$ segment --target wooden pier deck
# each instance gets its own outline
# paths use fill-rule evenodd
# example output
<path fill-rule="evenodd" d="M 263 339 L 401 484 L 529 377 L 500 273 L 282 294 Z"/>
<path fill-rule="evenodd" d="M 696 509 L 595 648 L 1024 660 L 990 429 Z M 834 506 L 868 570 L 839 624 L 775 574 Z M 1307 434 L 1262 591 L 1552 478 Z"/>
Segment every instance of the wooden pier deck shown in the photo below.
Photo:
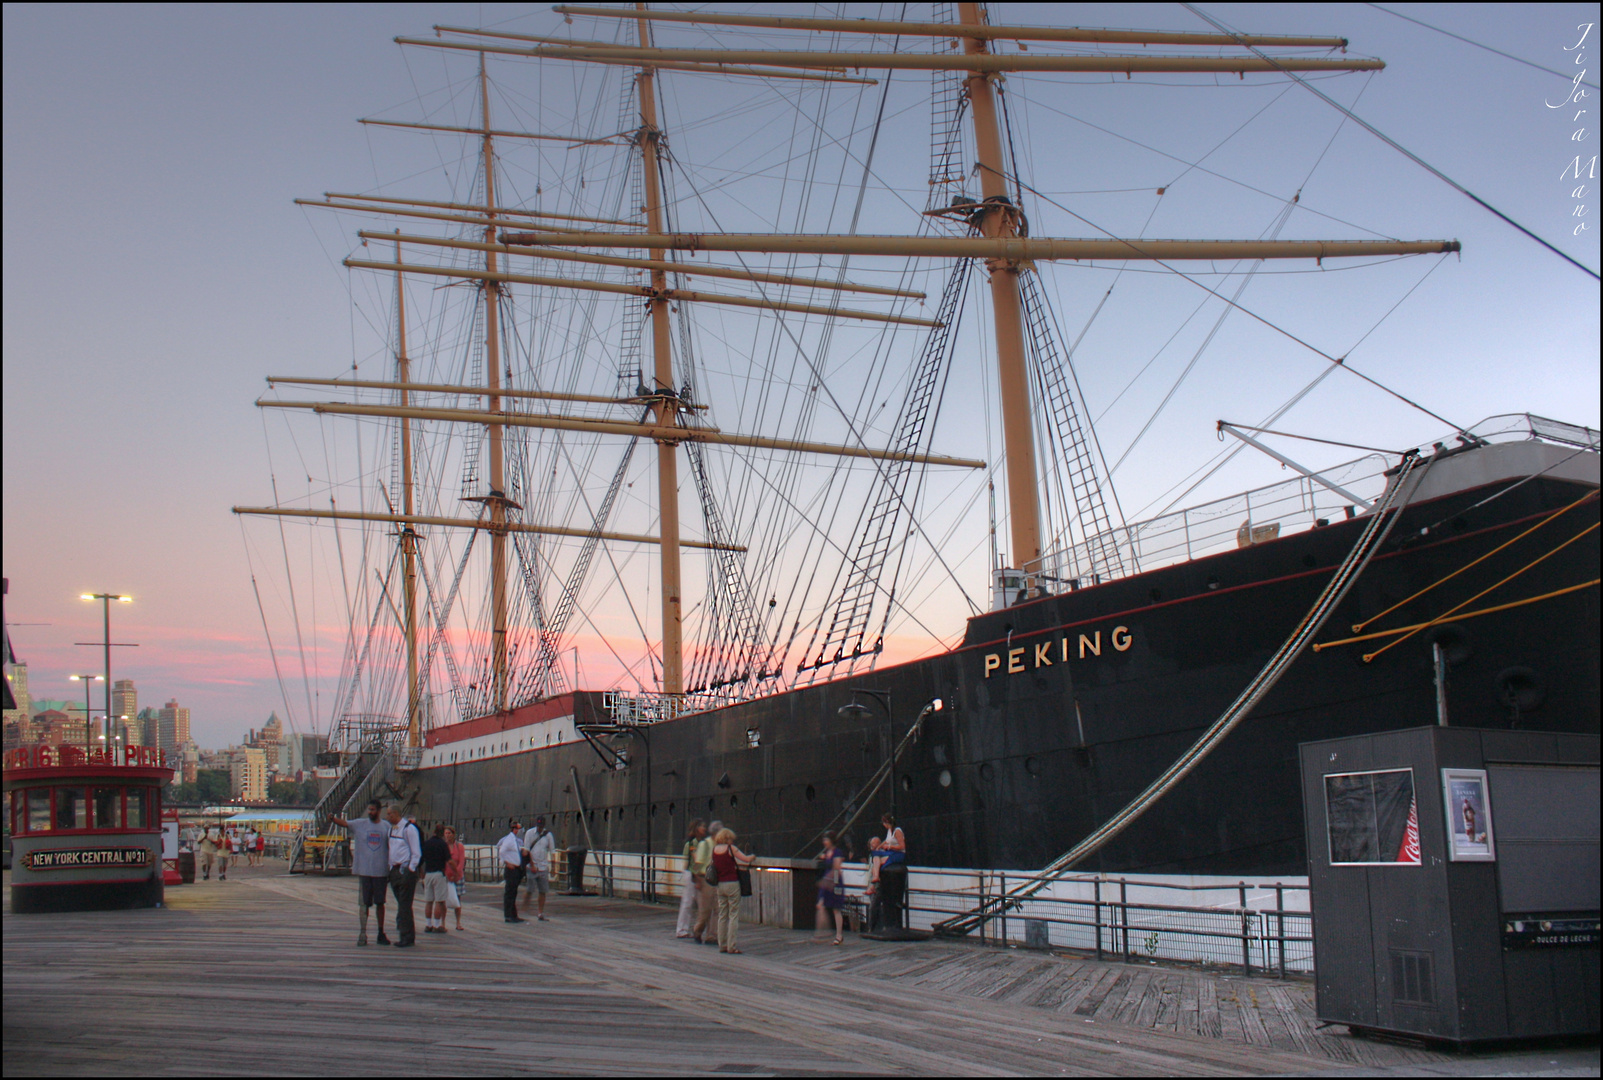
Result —
<path fill-rule="evenodd" d="M 421 935 L 415 949 L 356 948 L 355 885 L 350 879 L 288 878 L 277 864 L 168 891 L 168 907 L 154 911 L 4 916 L 4 1072 L 19 1074 L 627 1074 L 1250 1075 L 1452 1068 L 1447 1054 L 1356 1039 L 1339 1030 L 1314 1030 L 1311 984 L 1085 960 L 951 942 L 814 944 L 808 934 L 742 926 L 740 957 L 674 939 L 671 909 L 612 899 L 552 897 L 549 922 L 510 926 L 500 920 L 498 887 L 470 886 L 463 933 Z"/>

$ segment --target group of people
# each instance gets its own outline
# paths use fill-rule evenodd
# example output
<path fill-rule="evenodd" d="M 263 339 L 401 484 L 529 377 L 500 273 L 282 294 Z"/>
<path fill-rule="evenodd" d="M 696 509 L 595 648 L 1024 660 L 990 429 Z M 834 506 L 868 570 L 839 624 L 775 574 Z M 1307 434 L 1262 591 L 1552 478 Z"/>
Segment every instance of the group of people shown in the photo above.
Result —
<path fill-rule="evenodd" d="M 741 953 L 736 944 L 741 896 L 751 894 L 747 871 L 757 858 L 735 846 L 736 834 L 716 820 L 709 824 L 699 819 L 691 823 L 682 853 L 686 863 L 676 937 L 700 943 L 717 944 L 722 953 Z M 868 923 L 870 928 L 900 926 L 907 881 L 906 836 L 889 812 L 880 819 L 886 835 L 870 839 L 866 893 L 869 902 Z M 847 858 L 836 832 L 826 832 L 817 862 L 817 925 L 820 938 L 840 946 L 844 939 L 846 898 L 842 871 Z M 827 939 L 832 919 L 834 938 Z M 707 931 L 713 925 L 715 937 Z"/>
<path fill-rule="evenodd" d="M 527 912 L 531 898 L 536 900 L 538 921 L 547 921 L 546 906 L 550 883 L 550 858 L 555 849 L 554 835 L 547 829 L 544 817 L 536 817 L 534 829 L 526 834 L 520 822 L 512 820 L 508 834 L 497 843 L 497 853 L 503 864 L 504 883 L 503 910 L 505 922 L 514 924 L 528 921 L 521 917 L 518 902 L 519 886 L 523 889 L 522 912 Z"/>
<path fill-rule="evenodd" d="M 221 826 L 207 826 L 194 842 L 203 880 L 208 880 L 212 869 L 217 869 L 219 881 L 226 880 L 226 873 L 230 860 L 245 859 L 248 866 L 259 866 L 265 861 L 265 835 L 252 828 L 238 829 L 225 829 Z"/>
<path fill-rule="evenodd" d="M 741 952 L 737 945 L 740 904 L 743 895 L 750 895 L 749 877 L 742 877 L 756 861 L 756 856 L 745 852 L 735 845 L 736 834 L 718 821 L 707 823 L 697 818 L 690 826 L 683 852 L 687 864 L 676 936 L 700 944 L 717 945 L 720 953 L 737 954 Z"/>
<path fill-rule="evenodd" d="M 455 912 L 455 930 L 462 931 L 461 899 L 467 854 L 453 827 L 438 823 L 425 841 L 421 828 L 395 805 L 386 808 L 376 799 L 368 803 L 366 817 L 353 820 L 335 817 L 332 822 L 351 831 L 352 871 L 359 884 L 359 946 L 367 946 L 370 911 L 376 910 L 378 944 L 405 948 L 415 944 L 414 898 L 421 883 L 426 933 L 447 933 L 447 912 Z M 717 945 L 721 954 L 740 954 L 737 941 L 741 898 L 751 894 L 749 871 L 757 858 L 736 846 L 736 834 L 720 822 L 692 821 L 683 850 L 686 865 L 676 936 L 700 944 Z M 537 921 L 547 921 L 546 906 L 555 841 L 543 818 L 527 833 L 516 819 L 495 847 L 504 873 L 503 913 L 506 923 L 523 923 L 532 901 Z M 900 926 L 907 879 L 907 839 L 891 814 L 881 817 L 886 835 L 869 840 L 867 901 L 869 928 Z M 847 858 L 837 833 L 827 832 L 817 862 L 817 927 L 824 940 L 833 921 L 833 945 L 843 944 L 846 903 L 842 868 Z M 205 875 L 216 861 L 223 880 L 229 852 L 227 835 L 208 829 L 199 844 Z M 395 897 L 397 941 L 385 934 L 386 892 Z"/>
<path fill-rule="evenodd" d="M 359 883 L 359 947 L 368 945 L 369 913 L 376 908 L 377 944 L 411 948 L 416 942 L 416 929 L 413 908 L 418 886 L 422 884 L 425 933 L 447 934 L 446 913 L 455 911 L 455 930 L 462 931 L 461 893 L 465 876 L 466 851 L 453 828 L 437 823 L 426 841 L 416 821 L 404 817 L 398 805 L 386 809 L 376 799 L 368 802 L 365 818 L 350 820 L 335 816 L 332 822 L 352 832 L 352 871 Z M 397 939 L 393 941 L 385 933 L 386 890 L 395 898 Z"/>
<path fill-rule="evenodd" d="M 901 926 L 907 879 L 906 838 L 893 815 L 887 813 L 880 819 L 885 831 L 884 837 L 875 836 L 869 840 L 868 873 L 864 892 L 868 902 L 867 925 L 870 930 Z M 846 900 L 842 875 L 845 856 L 836 833 L 827 832 L 817 865 L 818 877 L 817 926 L 819 938 L 827 937 L 832 915 L 834 928 L 833 945 L 843 944 Z"/>

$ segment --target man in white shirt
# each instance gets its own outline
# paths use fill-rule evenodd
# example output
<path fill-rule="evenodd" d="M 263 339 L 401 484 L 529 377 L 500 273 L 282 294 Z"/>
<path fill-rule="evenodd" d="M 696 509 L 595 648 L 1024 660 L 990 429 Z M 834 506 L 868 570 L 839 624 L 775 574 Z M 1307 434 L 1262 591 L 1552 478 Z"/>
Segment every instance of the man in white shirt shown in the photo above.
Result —
<path fill-rule="evenodd" d="M 514 819 L 510 824 L 510 832 L 497 843 L 497 854 L 503 863 L 504 879 L 503 910 L 505 921 L 509 923 L 521 923 L 525 921 L 517 913 L 517 890 L 523 876 L 523 863 L 525 856 L 520 840 L 521 824 Z"/>
<path fill-rule="evenodd" d="M 391 805 L 385 813 L 390 827 L 388 843 L 389 882 L 397 904 L 396 925 L 398 937 L 394 947 L 409 947 L 415 944 L 415 926 L 412 909 L 414 893 L 417 881 L 417 868 L 421 859 L 421 839 L 417 825 L 403 819 L 399 806 Z"/>
<path fill-rule="evenodd" d="M 549 858 L 554 849 L 554 838 L 552 833 L 546 829 L 543 817 L 537 817 L 534 830 L 526 837 L 525 847 L 528 857 L 528 865 L 524 882 L 524 910 L 527 911 L 527 902 L 531 893 L 537 893 L 537 917 L 539 921 L 546 921 L 545 908 L 549 885 Z"/>

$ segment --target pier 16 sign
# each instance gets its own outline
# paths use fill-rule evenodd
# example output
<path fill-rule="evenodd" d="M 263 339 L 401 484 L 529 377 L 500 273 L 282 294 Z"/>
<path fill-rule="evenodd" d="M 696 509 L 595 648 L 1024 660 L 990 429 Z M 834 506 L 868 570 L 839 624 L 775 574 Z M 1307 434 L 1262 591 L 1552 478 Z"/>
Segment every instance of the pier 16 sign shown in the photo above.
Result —
<path fill-rule="evenodd" d="M 90 868 L 141 868 L 151 866 L 152 854 L 148 848 L 138 847 L 96 849 L 63 849 L 39 850 L 27 853 L 25 863 L 30 870 Z"/>

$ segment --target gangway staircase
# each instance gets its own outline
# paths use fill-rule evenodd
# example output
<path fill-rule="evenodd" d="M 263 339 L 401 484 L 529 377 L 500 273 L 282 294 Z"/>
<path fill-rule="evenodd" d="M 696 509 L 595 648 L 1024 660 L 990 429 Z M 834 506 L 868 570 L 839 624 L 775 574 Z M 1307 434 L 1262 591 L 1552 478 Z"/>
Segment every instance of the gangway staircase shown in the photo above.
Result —
<path fill-rule="evenodd" d="M 349 818 L 354 806 L 365 805 L 391 768 L 392 754 L 382 743 L 373 743 L 363 747 L 333 786 L 319 799 L 306 826 L 294 841 L 289 860 L 291 874 L 349 869 L 334 857 L 344 837 L 331 833 L 333 817 Z"/>

